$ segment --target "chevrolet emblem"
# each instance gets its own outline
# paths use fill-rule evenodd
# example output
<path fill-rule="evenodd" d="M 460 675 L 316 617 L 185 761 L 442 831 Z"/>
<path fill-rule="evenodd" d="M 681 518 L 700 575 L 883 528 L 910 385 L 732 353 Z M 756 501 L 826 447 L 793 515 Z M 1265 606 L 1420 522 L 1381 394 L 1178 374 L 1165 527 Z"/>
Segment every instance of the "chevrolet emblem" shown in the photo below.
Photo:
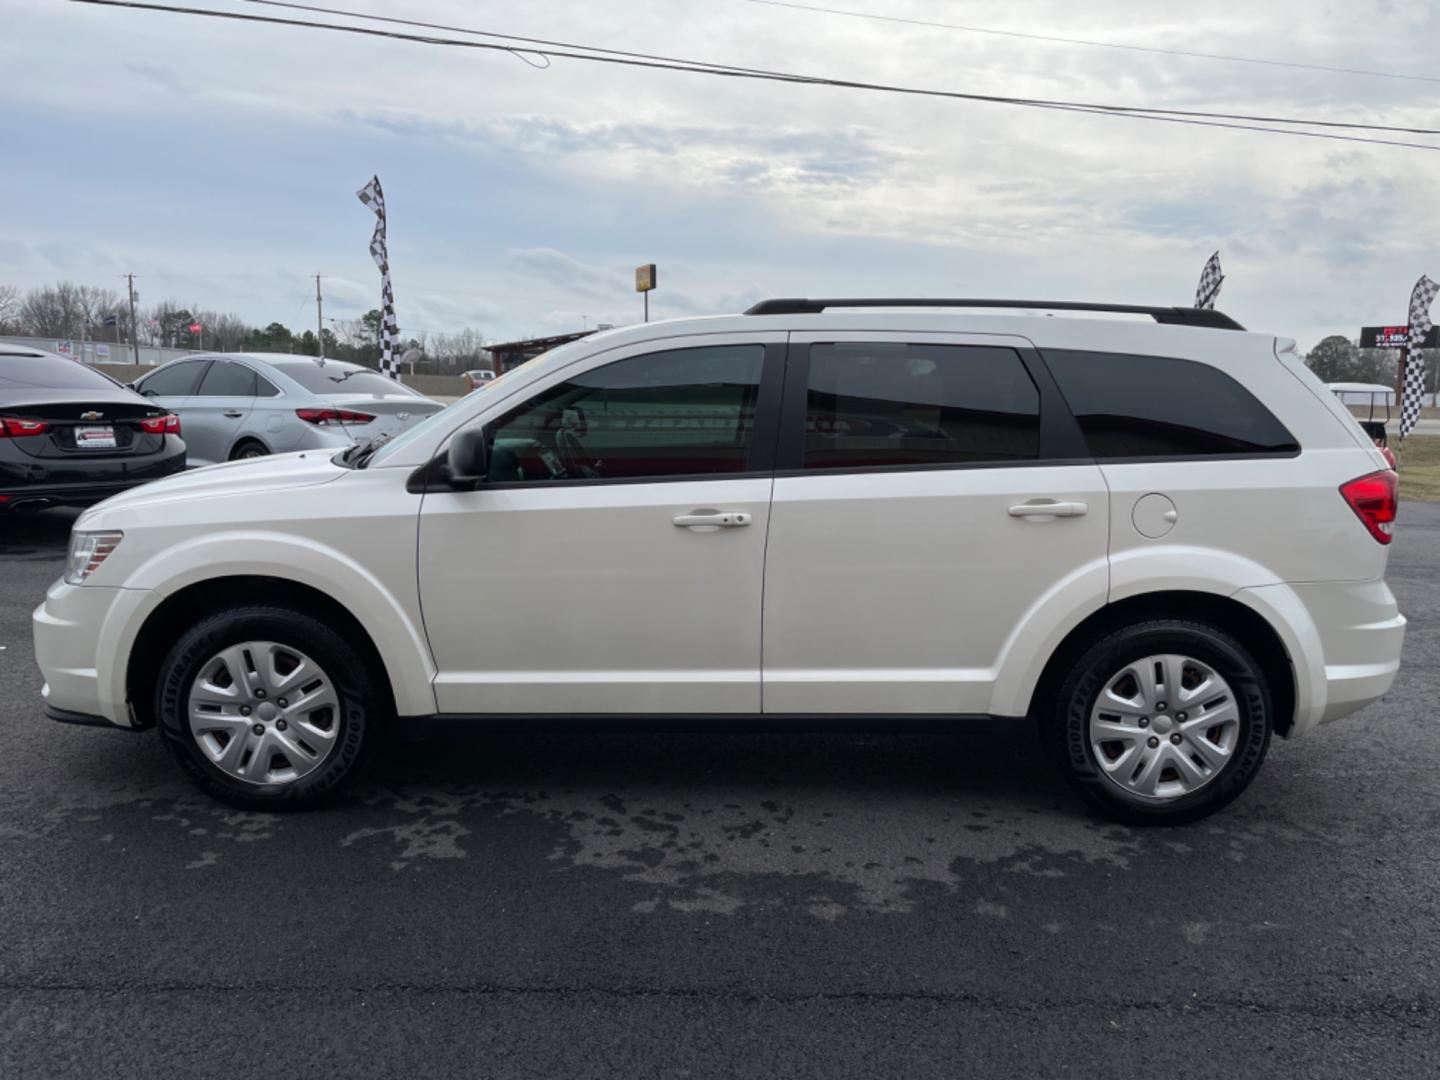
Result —
<path fill-rule="evenodd" d="M 93 410 L 85 412 L 80 415 L 80 419 L 88 421 L 93 421 L 102 419 L 105 416 L 103 412 Z"/>

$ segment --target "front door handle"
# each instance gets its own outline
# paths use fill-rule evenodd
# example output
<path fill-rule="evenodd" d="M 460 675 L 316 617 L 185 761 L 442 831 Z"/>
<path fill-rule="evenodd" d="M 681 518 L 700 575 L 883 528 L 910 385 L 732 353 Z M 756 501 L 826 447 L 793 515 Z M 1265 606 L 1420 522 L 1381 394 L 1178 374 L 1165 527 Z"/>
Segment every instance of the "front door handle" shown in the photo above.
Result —
<path fill-rule="evenodd" d="M 245 414 L 239 410 L 226 410 L 222 415 L 227 418 L 240 418 Z"/>
<path fill-rule="evenodd" d="M 738 511 L 711 511 L 708 510 L 676 515 L 672 520 L 676 527 L 718 527 L 731 528 L 751 525 L 752 519 L 751 513 Z"/>
<path fill-rule="evenodd" d="M 1075 517 L 1085 515 L 1088 511 L 1088 504 L 1077 501 L 1060 501 L 1045 499 L 1010 506 L 1007 513 L 1013 517 Z"/>

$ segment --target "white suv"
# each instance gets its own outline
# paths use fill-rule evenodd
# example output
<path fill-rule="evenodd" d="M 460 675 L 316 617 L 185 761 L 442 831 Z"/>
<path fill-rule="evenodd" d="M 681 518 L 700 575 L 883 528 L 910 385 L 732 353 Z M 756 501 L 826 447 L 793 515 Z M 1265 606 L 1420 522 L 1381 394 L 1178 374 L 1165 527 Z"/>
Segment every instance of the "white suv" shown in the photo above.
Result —
<path fill-rule="evenodd" d="M 1273 732 L 1293 738 L 1382 696 L 1397 672 L 1405 623 L 1384 580 L 1397 478 L 1356 422 L 1302 363 L 1290 341 L 1250 332 L 1209 310 L 987 301 L 776 300 L 742 315 L 648 324 L 592 335 L 529 362 L 383 445 L 224 464 L 151 484 L 90 509 L 75 524 L 68 570 L 33 616 L 50 717 L 159 732 L 189 775 L 211 795 L 252 808 L 314 803 L 354 777 L 384 724 L 429 715 L 600 723 L 638 716 L 830 727 L 862 721 L 888 730 L 978 716 L 1037 719 L 1058 763 L 1082 794 L 1113 817 L 1139 822 L 1191 821 L 1228 803 L 1256 776 Z"/>

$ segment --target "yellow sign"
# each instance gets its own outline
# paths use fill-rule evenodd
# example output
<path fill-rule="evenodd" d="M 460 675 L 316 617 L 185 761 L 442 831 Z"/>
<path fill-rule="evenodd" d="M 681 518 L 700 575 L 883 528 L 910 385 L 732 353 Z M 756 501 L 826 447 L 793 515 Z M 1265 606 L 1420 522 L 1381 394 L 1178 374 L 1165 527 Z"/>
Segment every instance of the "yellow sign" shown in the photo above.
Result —
<path fill-rule="evenodd" d="M 656 269 L 656 264 L 645 264 L 635 269 L 636 292 L 647 292 L 655 289 L 657 280 Z"/>

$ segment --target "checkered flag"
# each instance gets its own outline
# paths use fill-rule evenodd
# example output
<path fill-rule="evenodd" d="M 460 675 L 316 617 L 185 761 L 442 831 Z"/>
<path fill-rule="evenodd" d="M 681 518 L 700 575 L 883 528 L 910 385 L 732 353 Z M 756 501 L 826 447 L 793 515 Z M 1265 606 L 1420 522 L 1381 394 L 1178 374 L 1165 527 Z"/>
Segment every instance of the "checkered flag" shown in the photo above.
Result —
<path fill-rule="evenodd" d="M 1224 278 L 1221 268 L 1218 250 L 1205 262 L 1196 292 L 1195 307 L 1199 309 L 1213 309 L 1221 288 Z"/>
<path fill-rule="evenodd" d="M 1414 427 L 1420 416 L 1423 391 L 1424 359 L 1421 343 L 1433 325 L 1429 313 L 1430 305 L 1440 287 L 1423 274 L 1412 290 L 1409 307 L 1405 381 L 1402 390 L 1399 434 L 1402 441 Z"/>
<path fill-rule="evenodd" d="M 399 380 L 397 357 L 399 334 L 394 308 L 394 302 L 389 270 L 386 237 L 386 216 L 383 192 L 377 175 L 356 194 L 361 202 L 376 214 L 377 220 L 368 249 L 381 272 L 382 294 L 380 340 L 381 353 L 380 358 L 381 372 L 389 378 Z"/>

